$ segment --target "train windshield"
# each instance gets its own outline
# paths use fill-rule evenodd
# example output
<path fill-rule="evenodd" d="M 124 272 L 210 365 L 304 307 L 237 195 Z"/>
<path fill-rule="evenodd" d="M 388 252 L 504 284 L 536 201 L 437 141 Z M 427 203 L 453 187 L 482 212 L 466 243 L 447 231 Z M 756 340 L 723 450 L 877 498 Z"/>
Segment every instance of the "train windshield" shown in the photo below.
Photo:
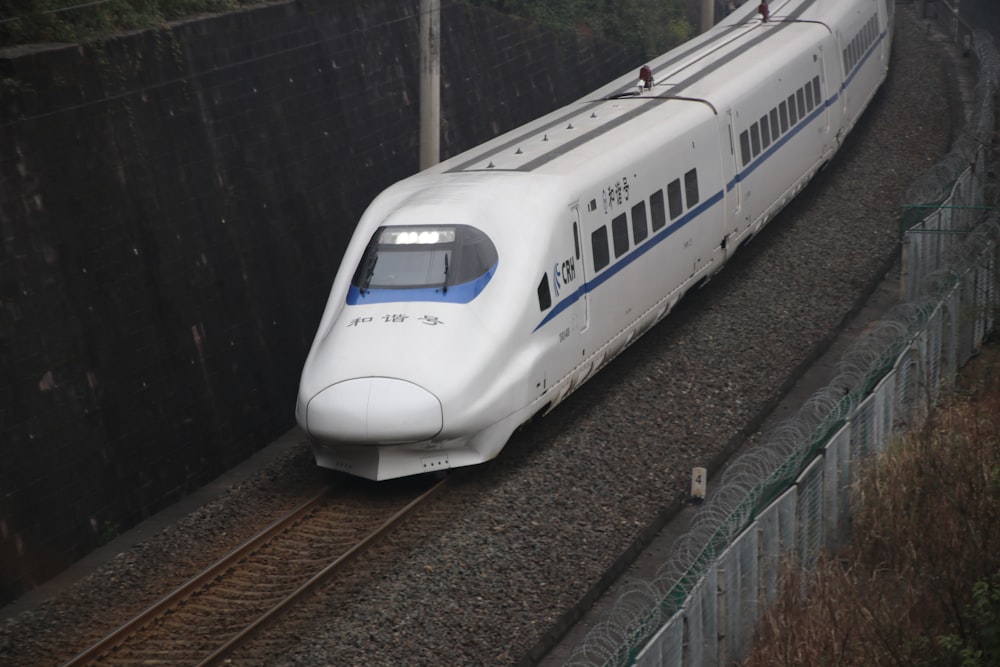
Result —
<path fill-rule="evenodd" d="M 440 226 L 384 226 L 376 230 L 353 277 L 347 301 L 350 305 L 396 301 L 443 301 L 465 303 L 474 299 L 490 280 L 498 264 L 498 253 L 492 241 L 481 230 L 465 225 Z"/>

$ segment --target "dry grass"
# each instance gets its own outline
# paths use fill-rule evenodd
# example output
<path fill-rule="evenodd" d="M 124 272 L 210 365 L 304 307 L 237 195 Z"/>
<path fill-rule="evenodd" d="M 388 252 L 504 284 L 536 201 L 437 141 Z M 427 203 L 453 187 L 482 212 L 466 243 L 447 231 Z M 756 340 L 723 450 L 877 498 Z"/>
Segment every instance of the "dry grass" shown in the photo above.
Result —
<path fill-rule="evenodd" d="M 855 492 L 856 508 L 851 542 L 836 554 L 824 557 L 814 572 L 805 576 L 795 567 L 788 568 L 782 593 L 761 625 L 758 642 L 743 667 L 836 666 L 897 667 L 951 665 L 966 667 L 996 664 L 997 610 L 973 609 L 973 587 L 1000 572 L 1000 372 L 1000 346 L 995 343 L 965 367 L 953 393 L 922 430 L 895 444 L 878 462 L 869 466 Z"/>

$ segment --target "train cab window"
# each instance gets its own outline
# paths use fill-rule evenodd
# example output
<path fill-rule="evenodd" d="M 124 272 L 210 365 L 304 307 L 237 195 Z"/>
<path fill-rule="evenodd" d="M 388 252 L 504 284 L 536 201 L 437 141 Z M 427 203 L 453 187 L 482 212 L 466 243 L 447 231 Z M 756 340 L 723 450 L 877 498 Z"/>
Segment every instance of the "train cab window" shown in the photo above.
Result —
<path fill-rule="evenodd" d="M 800 119 L 805 119 L 806 113 L 804 96 L 803 89 L 801 88 L 796 91 L 796 99 L 797 105 L 798 115 Z"/>
<path fill-rule="evenodd" d="M 663 228 L 666 224 L 666 215 L 664 201 L 664 195 L 662 190 L 657 190 L 650 198 L 650 202 L 652 229 L 654 233 Z"/>
<path fill-rule="evenodd" d="M 467 225 L 429 225 L 397 226 L 379 227 L 373 235 L 353 277 L 348 296 L 349 304 L 419 299 L 466 303 L 476 297 L 491 279 L 498 263 L 498 252 L 492 241 L 482 231 Z"/>
<path fill-rule="evenodd" d="M 760 142 L 760 133 L 758 124 L 755 123 L 751 126 L 750 131 L 752 154 L 756 158 L 759 154 L 761 149 Z"/>
<path fill-rule="evenodd" d="M 629 242 L 627 218 L 626 214 L 622 213 L 612 220 L 612 236 L 615 254 L 616 258 L 622 256 L 629 248 Z"/>
<path fill-rule="evenodd" d="M 772 138 L 775 142 L 779 137 L 783 131 L 780 128 L 777 108 L 773 108 L 769 113 L 771 126 Z"/>
<path fill-rule="evenodd" d="M 676 179 L 668 184 L 667 191 L 670 220 L 676 219 L 683 211 L 683 203 L 681 199 L 681 188 L 679 179 Z"/>
<path fill-rule="evenodd" d="M 769 146 L 771 142 L 771 136 L 769 120 L 766 114 L 759 121 L 761 133 L 762 150 L 766 150 Z"/>
<path fill-rule="evenodd" d="M 820 85 L 820 79 L 818 75 L 812 79 L 813 94 L 816 101 L 817 105 L 821 104 L 822 99 Z"/>
<path fill-rule="evenodd" d="M 815 104 L 814 103 L 812 86 L 808 83 L 804 88 L 805 92 L 806 104 L 806 108 L 809 113 L 814 109 Z"/>
<path fill-rule="evenodd" d="M 537 288 L 537 293 L 540 311 L 544 312 L 546 310 L 551 307 L 552 301 L 547 273 L 544 273 L 540 282 Z"/>
<path fill-rule="evenodd" d="M 743 131 L 740 136 L 740 145 L 742 162 L 743 166 L 748 165 L 752 157 L 750 152 L 749 131 Z"/>
<path fill-rule="evenodd" d="M 781 134 L 785 134 L 788 130 L 789 126 L 788 109 L 786 101 L 782 101 L 778 107 L 780 122 Z"/>
<path fill-rule="evenodd" d="M 788 97 L 787 101 L 789 112 L 790 120 L 790 124 L 793 128 L 797 124 L 798 120 L 796 109 L 795 95 L 793 94 Z"/>
<path fill-rule="evenodd" d="M 599 271 L 608 265 L 610 260 L 607 230 L 606 226 L 603 226 L 592 233 L 592 248 L 595 272 Z"/>
<path fill-rule="evenodd" d="M 634 245 L 639 245 L 642 241 L 646 239 L 648 235 L 648 230 L 645 201 L 633 206 L 631 210 L 633 237 Z"/>
<path fill-rule="evenodd" d="M 685 182 L 685 192 L 687 205 L 689 209 L 695 206 L 700 201 L 700 197 L 698 185 L 697 170 L 693 169 L 686 173 L 684 178 Z"/>

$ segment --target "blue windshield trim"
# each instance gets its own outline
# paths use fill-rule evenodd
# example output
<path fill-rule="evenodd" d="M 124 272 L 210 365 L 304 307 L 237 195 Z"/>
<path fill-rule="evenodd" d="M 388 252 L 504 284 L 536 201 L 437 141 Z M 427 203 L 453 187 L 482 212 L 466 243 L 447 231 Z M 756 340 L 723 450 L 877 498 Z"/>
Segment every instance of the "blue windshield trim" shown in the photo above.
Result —
<path fill-rule="evenodd" d="M 397 302 L 431 302 L 464 304 L 470 302 L 479 295 L 490 281 L 499 265 L 497 261 L 486 273 L 471 281 L 461 284 L 448 286 L 446 290 L 441 287 L 399 288 L 372 288 L 363 291 L 351 284 L 346 299 L 347 305 L 362 305 Z"/>

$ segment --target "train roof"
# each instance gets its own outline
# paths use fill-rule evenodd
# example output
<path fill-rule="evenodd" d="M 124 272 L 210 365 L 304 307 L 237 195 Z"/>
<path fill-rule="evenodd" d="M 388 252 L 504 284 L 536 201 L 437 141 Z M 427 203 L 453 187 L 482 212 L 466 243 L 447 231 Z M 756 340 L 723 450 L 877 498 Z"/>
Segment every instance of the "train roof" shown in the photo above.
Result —
<path fill-rule="evenodd" d="M 771 3 L 771 21 L 763 23 L 758 19 L 756 2 L 749 2 L 705 33 L 649 62 L 656 82 L 650 91 L 637 93 L 638 71 L 625 75 L 577 101 L 432 167 L 423 173 L 518 172 L 558 175 L 577 172 L 582 164 L 620 148 L 639 145 L 665 133 L 680 133 L 718 113 L 719 105 L 753 87 L 755 76 L 772 75 L 793 55 L 802 51 L 797 42 L 817 30 L 828 31 L 817 19 L 829 15 L 837 0 L 789 0 Z"/>

